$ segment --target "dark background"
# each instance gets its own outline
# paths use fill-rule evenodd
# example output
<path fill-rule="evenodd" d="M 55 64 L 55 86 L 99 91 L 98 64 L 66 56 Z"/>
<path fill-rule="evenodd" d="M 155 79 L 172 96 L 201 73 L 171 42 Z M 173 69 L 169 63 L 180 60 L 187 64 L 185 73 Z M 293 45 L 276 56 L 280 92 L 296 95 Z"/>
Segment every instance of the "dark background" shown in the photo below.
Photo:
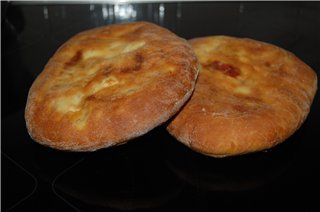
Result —
<path fill-rule="evenodd" d="M 161 211 L 201 211 L 228 210 L 272 211 L 276 210 L 311 211 L 320 211 L 319 200 L 319 169 L 318 156 L 320 151 L 319 134 L 319 94 L 316 95 L 309 117 L 301 128 L 284 143 L 268 151 L 230 158 L 216 159 L 200 155 L 191 151 L 173 139 L 165 130 L 165 126 L 161 126 L 125 145 L 97 151 L 92 153 L 71 153 L 54 150 L 39 145 L 31 140 L 26 130 L 23 115 L 28 90 L 36 76 L 40 73 L 49 58 L 63 42 L 76 33 L 86 29 L 108 24 L 143 20 L 154 22 L 171 30 L 178 35 L 187 39 L 200 36 L 215 35 L 227 35 L 251 38 L 275 44 L 294 53 L 314 69 L 319 75 L 320 67 L 320 2 L 220 2 L 190 3 L 92 4 L 30 4 L 1 2 L 1 113 L 2 147 L 1 151 L 2 183 L 2 211 L 138 211 L 142 210 Z"/>

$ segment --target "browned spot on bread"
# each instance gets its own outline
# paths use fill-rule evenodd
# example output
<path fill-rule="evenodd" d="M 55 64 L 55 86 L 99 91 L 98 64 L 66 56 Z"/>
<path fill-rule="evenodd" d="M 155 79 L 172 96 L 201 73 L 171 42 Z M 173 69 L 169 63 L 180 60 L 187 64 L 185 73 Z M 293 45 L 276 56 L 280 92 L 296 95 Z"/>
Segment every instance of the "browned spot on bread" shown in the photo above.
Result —
<path fill-rule="evenodd" d="M 92 95 L 87 96 L 85 100 L 90 101 L 96 101 L 97 99 L 95 95 L 94 94 Z"/>
<path fill-rule="evenodd" d="M 78 50 L 74 56 L 67 62 L 66 62 L 64 66 L 66 67 L 64 68 L 70 67 L 75 65 L 81 60 L 82 56 L 82 51 Z"/>
<path fill-rule="evenodd" d="M 126 66 L 120 69 L 120 71 L 126 73 L 139 71 L 141 69 L 142 65 L 142 64 L 144 60 L 143 55 L 142 57 L 141 53 L 136 53 L 132 62 L 129 61 L 128 64 L 128 66 Z"/>
<path fill-rule="evenodd" d="M 102 69 L 102 75 L 107 76 L 109 76 L 111 71 L 112 71 L 112 66 L 110 65 L 107 66 Z"/>
<path fill-rule="evenodd" d="M 252 39 L 251 42 L 250 40 L 246 49 L 251 53 L 257 55 L 258 55 L 266 51 L 266 47 L 263 45 L 259 45 L 258 43 L 258 45 L 255 43 L 254 42 Z"/>
<path fill-rule="evenodd" d="M 237 68 L 229 64 L 226 64 L 220 61 L 214 61 L 209 63 L 208 63 L 204 65 L 203 64 L 204 68 L 211 70 L 215 70 L 220 71 L 224 74 L 231 77 L 236 78 L 239 74 L 240 76 L 240 70 Z"/>
<path fill-rule="evenodd" d="M 252 96 L 242 96 L 241 98 L 245 99 L 247 101 L 254 102 L 258 103 L 263 101 L 260 99 L 260 98 Z"/>
<path fill-rule="evenodd" d="M 271 67 L 271 63 L 268 61 L 263 64 L 267 67 Z"/>
<path fill-rule="evenodd" d="M 143 56 L 139 53 L 138 52 L 135 56 L 135 59 L 137 63 L 141 66 L 141 64 L 142 64 L 144 60 Z"/>
<path fill-rule="evenodd" d="M 237 105 L 233 105 L 232 107 L 234 110 L 239 112 L 242 113 L 249 111 L 250 108 L 248 106 L 240 104 L 235 104 Z"/>

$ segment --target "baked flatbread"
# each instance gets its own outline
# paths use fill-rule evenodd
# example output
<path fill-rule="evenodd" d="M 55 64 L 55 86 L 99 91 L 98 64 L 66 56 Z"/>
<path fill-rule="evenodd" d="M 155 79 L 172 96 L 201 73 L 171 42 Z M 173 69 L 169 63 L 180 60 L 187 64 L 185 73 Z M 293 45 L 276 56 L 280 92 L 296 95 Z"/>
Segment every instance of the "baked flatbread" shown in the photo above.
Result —
<path fill-rule="evenodd" d="M 201 65 L 201 68 L 194 93 L 188 102 L 168 126 L 168 131 L 181 142 L 194 150 L 203 154 L 215 157 L 221 157 L 241 154 L 258 151 L 270 148 L 283 141 L 296 131 L 301 125 L 307 116 L 317 88 L 317 78 L 314 71 L 291 53 L 273 45 L 249 39 L 243 39 L 224 36 L 213 36 L 211 37 L 197 38 L 190 41 Z"/>
<path fill-rule="evenodd" d="M 198 72 L 198 62 L 189 43 L 169 31 L 153 24 L 144 22 L 124 24 L 112 25 L 94 29 L 77 34 L 60 47 L 50 60 L 33 84 L 30 90 L 25 111 L 26 124 L 30 135 L 35 141 L 53 148 L 74 151 L 90 151 L 122 143 L 147 132 L 168 119 L 182 106 L 192 93 Z"/>

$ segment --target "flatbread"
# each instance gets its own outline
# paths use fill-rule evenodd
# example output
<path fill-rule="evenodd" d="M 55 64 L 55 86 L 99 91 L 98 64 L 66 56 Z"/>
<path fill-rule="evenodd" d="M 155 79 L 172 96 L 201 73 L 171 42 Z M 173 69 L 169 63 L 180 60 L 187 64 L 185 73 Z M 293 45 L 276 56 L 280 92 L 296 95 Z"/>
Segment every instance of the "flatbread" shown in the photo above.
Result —
<path fill-rule="evenodd" d="M 317 78 L 315 72 L 308 66 L 291 53 L 273 45 L 249 39 L 243 39 L 224 36 L 213 36 L 193 39 L 190 41 L 201 64 L 201 68 L 194 93 L 188 102 L 168 126 L 168 131 L 181 142 L 197 152 L 214 157 L 220 157 L 243 154 L 268 149 L 282 142 L 297 130 L 307 117 L 317 88 Z"/>
<path fill-rule="evenodd" d="M 74 151 L 91 151 L 122 143 L 145 133 L 167 120 L 179 110 L 192 93 L 198 72 L 198 63 L 193 51 L 188 42 L 169 31 L 156 25 L 145 22 L 130 23 L 106 26 L 82 32 L 73 37 L 61 46 L 49 61 L 30 89 L 25 112 L 25 119 L 30 136 L 39 143 L 58 149 Z"/>

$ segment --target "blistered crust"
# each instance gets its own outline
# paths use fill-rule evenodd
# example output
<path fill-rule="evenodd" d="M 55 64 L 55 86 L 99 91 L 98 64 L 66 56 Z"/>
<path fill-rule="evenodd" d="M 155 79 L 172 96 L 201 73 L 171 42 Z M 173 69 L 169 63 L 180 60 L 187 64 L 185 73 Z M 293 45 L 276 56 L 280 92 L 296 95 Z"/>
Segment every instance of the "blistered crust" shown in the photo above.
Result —
<path fill-rule="evenodd" d="M 201 68 L 194 93 L 191 98 L 181 111 L 168 126 L 168 131 L 181 142 L 198 152 L 215 157 L 222 157 L 258 151 L 270 148 L 283 141 L 296 131 L 307 117 L 317 88 L 317 77 L 314 71 L 291 53 L 273 45 L 249 39 L 243 39 L 224 36 L 214 36 L 194 39 L 190 41 L 201 65 Z"/>
<path fill-rule="evenodd" d="M 25 112 L 25 117 L 28 130 L 32 138 L 40 143 L 54 148 L 75 151 L 91 151 L 101 148 L 119 144 L 145 133 L 170 118 L 183 104 L 190 96 L 193 90 L 198 71 L 198 63 L 193 51 L 187 42 L 167 30 L 153 24 L 145 22 L 135 22 L 135 23 L 111 25 L 90 30 L 77 34 L 60 47 L 47 64 L 30 89 Z"/>

